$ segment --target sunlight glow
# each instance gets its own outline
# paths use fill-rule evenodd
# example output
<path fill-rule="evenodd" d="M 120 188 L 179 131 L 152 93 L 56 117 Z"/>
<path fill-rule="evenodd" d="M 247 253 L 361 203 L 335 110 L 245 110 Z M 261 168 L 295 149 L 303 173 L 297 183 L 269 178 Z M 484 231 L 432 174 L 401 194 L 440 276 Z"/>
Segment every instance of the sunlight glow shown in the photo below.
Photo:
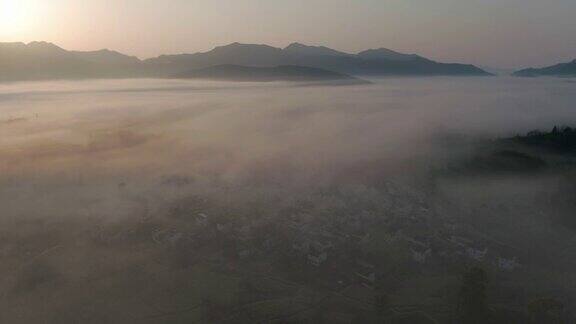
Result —
<path fill-rule="evenodd" d="M 28 30 L 34 23 L 36 18 L 34 14 L 36 12 L 29 2 L 21 0 L 0 0 L 0 36 L 5 37 L 9 37 Z"/>

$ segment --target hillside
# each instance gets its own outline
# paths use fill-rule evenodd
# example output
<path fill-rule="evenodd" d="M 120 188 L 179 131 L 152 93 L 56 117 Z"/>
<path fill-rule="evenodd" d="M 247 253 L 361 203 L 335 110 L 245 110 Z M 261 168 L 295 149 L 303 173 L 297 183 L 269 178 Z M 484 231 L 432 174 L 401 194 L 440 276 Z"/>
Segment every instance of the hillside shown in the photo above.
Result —
<path fill-rule="evenodd" d="M 38 80 L 57 79 L 96 78 L 131 77 L 142 76 L 144 73 L 140 59 L 109 50 L 105 50 L 86 52 L 65 50 L 51 43 L 43 42 L 32 42 L 27 44 L 21 43 L 0 43 L 0 81 Z"/>
<path fill-rule="evenodd" d="M 364 75 L 369 76 L 403 76 L 407 75 L 416 76 L 445 75 L 474 76 L 484 76 L 492 74 L 472 65 L 435 62 L 414 54 L 404 54 L 386 49 L 379 49 L 363 51 L 358 54 L 350 54 L 319 46 L 309 46 L 297 43 L 292 44 L 283 49 L 262 45 L 233 43 L 229 45 L 217 47 L 209 52 L 192 54 L 164 55 L 143 61 L 149 68 L 159 73 L 175 74 L 183 70 L 197 69 L 226 64 L 253 66 L 267 66 L 292 65 L 313 67 L 356 76 Z"/>
<path fill-rule="evenodd" d="M 548 76 L 576 76 L 576 59 L 572 61 L 567 63 L 562 63 L 542 68 L 531 68 L 520 70 L 514 73 L 515 76 L 525 77 Z"/>
<path fill-rule="evenodd" d="M 427 76 L 438 75 L 483 76 L 491 74 L 473 65 L 438 63 L 415 54 L 405 54 L 382 48 L 364 51 L 357 54 L 349 54 L 321 46 L 310 46 L 294 43 L 283 49 L 265 45 L 242 44 L 238 43 L 217 47 L 208 52 L 191 54 L 163 55 L 142 61 L 138 58 L 107 49 L 95 51 L 69 51 L 48 42 L 32 42 L 27 44 L 23 43 L 0 43 L 0 81 L 64 79 L 160 77 L 169 77 L 195 70 L 222 65 L 232 65 L 257 67 L 300 66 L 332 71 L 337 73 L 358 76 Z"/>

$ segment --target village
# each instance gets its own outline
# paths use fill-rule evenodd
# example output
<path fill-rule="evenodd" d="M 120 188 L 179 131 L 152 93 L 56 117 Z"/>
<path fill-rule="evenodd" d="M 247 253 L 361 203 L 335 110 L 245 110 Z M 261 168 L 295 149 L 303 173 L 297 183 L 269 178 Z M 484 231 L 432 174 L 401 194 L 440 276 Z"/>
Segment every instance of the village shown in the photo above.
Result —
<path fill-rule="evenodd" d="M 182 201 L 172 209 L 173 216 L 179 219 L 183 226 L 157 229 L 152 234 L 152 242 L 169 250 L 177 251 L 183 264 L 195 264 L 203 257 L 218 269 L 229 272 L 259 274 L 323 291 L 338 293 L 354 290 L 354 298 L 376 308 L 380 299 L 391 300 L 390 292 L 403 285 L 408 285 L 415 278 L 451 275 L 457 279 L 469 266 L 479 266 L 502 276 L 513 275 L 524 268 L 523 255 L 519 250 L 490 239 L 454 218 L 442 215 L 434 204 L 426 200 L 423 194 L 398 188 L 388 183 L 388 189 L 370 201 L 354 201 L 354 197 L 339 196 L 338 199 L 349 200 L 335 208 L 330 207 L 321 212 L 311 203 L 300 201 L 270 217 L 231 216 L 223 215 L 212 207 L 202 208 L 205 204 L 200 197 Z"/>

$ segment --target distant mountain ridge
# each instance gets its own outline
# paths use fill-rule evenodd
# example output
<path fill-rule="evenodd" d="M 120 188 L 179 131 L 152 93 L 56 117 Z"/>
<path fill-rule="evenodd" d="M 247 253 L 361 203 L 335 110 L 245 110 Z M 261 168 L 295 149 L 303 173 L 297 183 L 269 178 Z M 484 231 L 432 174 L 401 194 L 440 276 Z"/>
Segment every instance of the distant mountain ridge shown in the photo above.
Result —
<path fill-rule="evenodd" d="M 163 70 L 172 74 L 185 68 L 192 69 L 198 69 L 216 65 L 229 64 L 251 66 L 269 66 L 292 65 L 313 67 L 356 76 L 378 76 L 411 75 L 418 76 L 441 75 L 484 76 L 492 74 L 472 65 L 439 63 L 414 54 L 405 54 L 386 49 L 367 50 L 356 54 L 351 54 L 320 46 L 309 46 L 298 43 L 294 43 L 282 49 L 264 45 L 234 43 L 229 45 L 217 47 L 210 51 L 202 53 L 190 54 L 163 55 L 156 58 L 146 59 L 144 63 L 159 72 Z"/>
<path fill-rule="evenodd" d="M 135 57 L 128 56 L 114 51 L 105 50 L 85 52 L 79 51 L 68 51 L 51 43 L 43 42 L 32 42 L 27 44 L 23 43 L 0 43 L 0 81 L 35 80 L 89 78 L 111 78 L 144 76 L 142 61 Z"/>
<path fill-rule="evenodd" d="M 397 52 L 389 49 L 383 48 L 373 49 L 366 50 L 357 54 L 357 56 L 364 59 L 373 60 L 378 60 L 380 59 L 398 61 L 423 60 L 427 60 L 422 57 L 418 55 L 414 54 L 406 54 Z"/>
<path fill-rule="evenodd" d="M 290 53 L 295 55 L 314 56 L 353 56 L 350 54 L 339 51 L 323 46 L 309 46 L 299 43 L 293 43 L 288 46 L 284 48 L 284 52 Z"/>
<path fill-rule="evenodd" d="M 517 71 L 512 75 L 523 77 L 549 76 L 576 76 L 576 58 L 572 61 L 567 63 L 562 63 L 542 68 L 530 68 Z"/>
<path fill-rule="evenodd" d="M 51 43 L 43 42 L 26 43 L 0 43 L 0 81 L 61 79 L 66 78 L 124 78 L 147 77 L 168 77 L 194 70 L 221 65 L 234 65 L 262 67 L 293 66 L 309 67 L 331 71 L 342 74 L 376 76 L 411 75 L 416 76 L 445 75 L 484 76 L 490 73 L 472 65 L 439 63 L 414 54 L 405 54 L 382 48 L 364 51 L 357 54 L 351 54 L 320 46 L 310 46 L 298 43 L 294 43 L 282 49 L 266 45 L 245 44 L 237 43 L 217 47 L 207 52 L 188 54 L 164 55 L 144 60 L 107 49 L 95 51 L 68 51 Z"/>
<path fill-rule="evenodd" d="M 106 49 L 94 51 L 71 51 L 71 53 L 81 59 L 86 60 L 90 62 L 104 64 L 127 64 L 125 65 L 134 64 L 139 64 L 142 62 L 136 57 L 132 56 L 128 56 L 118 52 Z"/>

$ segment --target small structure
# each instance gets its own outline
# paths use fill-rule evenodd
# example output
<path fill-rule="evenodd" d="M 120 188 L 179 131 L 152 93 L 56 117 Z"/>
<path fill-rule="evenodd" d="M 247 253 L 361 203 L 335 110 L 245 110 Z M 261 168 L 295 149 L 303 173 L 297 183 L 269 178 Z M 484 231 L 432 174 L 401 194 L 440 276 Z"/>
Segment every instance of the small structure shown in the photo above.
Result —
<path fill-rule="evenodd" d="M 318 267 L 328 260 L 328 256 L 327 252 L 318 250 L 317 249 L 313 249 L 308 256 L 308 259 L 310 263 L 314 266 Z"/>
<path fill-rule="evenodd" d="M 468 246 L 465 251 L 467 256 L 479 262 L 483 261 L 488 251 L 488 247 L 487 249 L 486 247 L 482 249 L 478 247 L 474 246 Z"/>
<path fill-rule="evenodd" d="M 313 247 L 321 251 L 325 251 L 335 246 L 334 245 L 331 241 L 325 240 L 317 240 L 312 243 Z"/>
<path fill-rule="evenodd" d="M 227 231 L 228 227 L 226 224 L 218 223 L 217 222 L 216 227 L 217 231 L 222 232 L 223 232 Z"/>
<path fill-rule="evenodd" d="M 373 288 L 377 278 L 376 271 L 376 267 L 370 263 L 362 261 L 358 261 L 356 264 L 355 275 L 361 279 L 363 285 L 368 287 Z"/>
<path fill-rule="evenodd" d="M 499 257 L 497 259 L 497 264 L 498 268 L 504 271 L 513 271 L 518 268 L 522 265 L 518 262 L 516 257 L 511 258 Z"/>
<path fill-rule="evenodd" d="M 207 227 L 209 224 L 209 220 L 208 215 L 207 215 L 203 213 L 199 213 L 196 218 L 196 224 L 201 227 Z"/>
<path fill-rule="evenodd" d="M 417 246 L 419 245 L 410 248 L 410 249 L 412 253 L 412 257 L 415 262 L 421 263 L 425 263 L 432 253 L 432 250 L 428 247 Z"/>

